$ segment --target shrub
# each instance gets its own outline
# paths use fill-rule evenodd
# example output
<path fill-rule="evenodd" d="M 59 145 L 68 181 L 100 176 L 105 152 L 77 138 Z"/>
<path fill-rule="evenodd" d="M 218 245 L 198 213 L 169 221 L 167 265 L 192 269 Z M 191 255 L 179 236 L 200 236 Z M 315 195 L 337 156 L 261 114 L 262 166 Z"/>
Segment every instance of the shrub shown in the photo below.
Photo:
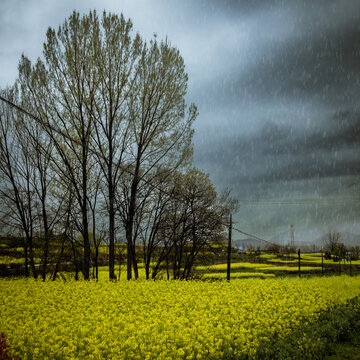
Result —
<path fill-rule="evenodd" d="M 360 298 L 356 297 L 349 300 L 344 304 L 323 313 L 315 323 L 302 326 L 286 336 L 272 343 L 263 341 L 260 345 L 256 357 L 258 359 L 289 359 L 298 360 L 322 359 L 326 355 L 331 354 L 333 345 L 347 340 L 354 334 L 360 330 Z"/>

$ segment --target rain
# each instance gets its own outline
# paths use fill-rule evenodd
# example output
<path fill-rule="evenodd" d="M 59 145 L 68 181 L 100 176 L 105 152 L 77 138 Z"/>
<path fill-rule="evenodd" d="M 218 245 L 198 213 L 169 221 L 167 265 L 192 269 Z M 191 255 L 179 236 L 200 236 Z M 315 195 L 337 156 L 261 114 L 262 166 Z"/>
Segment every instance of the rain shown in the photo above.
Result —
<path fill-rule="evenodd" d="M 360 50 L 360 2 L 355 0 L 300 1 L 296 0 L 222 1 L 209 0 L 172 2 L 164 1 L 91 1 L 76 1 L 76 9 L 85 13 L 94 8 L 100 13 L 105 9 L 132 18 L 135 30 L 149 40 L 155 32 L 158 38 L 167 39 L 178 48 L 184 59 L 189 77 L 187 101 L 198 105 L 199 115 L 194 126 L 194 162 L 197 167 L 209 174 L 218 192 L 228 188 L 234 198 L 238 199 L 240 207 L 233 218 L 237 228 L 259 237 L 284 244 L 290 240 L 290 224 L 294 224 L 297 245 L 314 244 L 331 229 L 338 231 L 349 245 L 360 240 L 360 110 L 359 106 Z M 30 5 L 25 1 L 2 0 L 0 6 L 0 89 L 13 84 L 17 76 L 17 66 L 22 52 L 33 61 L 41 55 L 46 29 L 51 26 L 56 28 L 74 9 L 74 2 L 67 0 L 60 2 L 42 0 Z"/>

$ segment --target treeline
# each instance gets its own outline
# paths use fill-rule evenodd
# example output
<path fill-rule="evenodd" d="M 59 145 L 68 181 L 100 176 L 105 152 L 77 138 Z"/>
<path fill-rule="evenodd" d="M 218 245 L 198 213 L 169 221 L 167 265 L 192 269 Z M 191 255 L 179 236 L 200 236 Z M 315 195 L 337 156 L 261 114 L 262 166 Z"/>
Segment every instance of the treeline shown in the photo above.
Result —
<path fill-rule="evenodd" d="M 332 230 L 334 231 L 329 231 L 326 237 L 325 242 L 324 251 L 325 251 L 324 255 L 325 259 L 330 260 L 332 259 L 334 262 L 341 261 L 344 259 L 351 260 L 358 260 L 360 257 L 360 246 L 346 246 L 341 240 L 341 236 L 339 232 Z"/>
<path fill-rule="evenodd" d="M 138 244 L 142 244 L 143 254 L 147 277 L 155 277 L 163 263 L 171 263 L 173 278 L 189 278 L 197 253 L 208 244 L 221 240 L 227 217 L 234 204 L 228 193 L 218 197 L 207 175 L 192 167 L 192 125 L 197 115 L 197 107 L 193 104 L 187 105 L 185 99 L 188 78 L 180 52 L 167 41 L 158 41 L 155 35 L 148 43 L 132 31 L 132 23 L 122 16 L 104 12 L 100 19 L 94 10 L 82 16 L 75 12 L 56 30 L 48 28 L 42 58 L 33 63 L 23 54 L 20 60 L 18 78 L 14 86 L 3 90 L 1 96 L 19 108 L 1 100 L 0 119 L 1 232 L 24 237 L 25 275 L 42 276 L 45 280 L 53 238 L 62 249 L 66 246 L 73 249 L 73 262 L 78 265 L 76 250 L 81 239 L 81 269 L 85 279 L 89 279 L 91 262 L 97 262 L 100 243 L 107 243 L 109 250 L 109 279 L 115 279 L 115 241 L 126 243 L 127 278 L 138 277 Z M 41 240 L 41 269 L 34 266 L 34 237 Z"/>

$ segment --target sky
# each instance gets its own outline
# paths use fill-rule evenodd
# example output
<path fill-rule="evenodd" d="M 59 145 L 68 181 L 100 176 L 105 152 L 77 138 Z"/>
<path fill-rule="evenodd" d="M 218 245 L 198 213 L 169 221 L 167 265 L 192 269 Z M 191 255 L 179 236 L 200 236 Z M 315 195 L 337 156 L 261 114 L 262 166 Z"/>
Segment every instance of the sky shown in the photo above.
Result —
<path fill-rule="evenodd" d="M 134 30 L 149 40 L 155 32 L 160 39 L 167 39 L 181 51 L 189 77 L 187 103 L 193 102 L 198 106 L 199 115 L 194 125 L 194 162 L 197 167 L 209 174 L 218 192 L 228 188 L 232 190 L 232 196 L 239 200 L 240 208 L 233 216 L 236 228 L 266 239 L 274 239 L 289 232 L 290 223 L 295 225 L 295 235 L 305 232 L 309 241 L 322 231 L 336 230 L 360 235 L 360 0 L 276 0 L 232 1 L 228 0 L 136 1 L 106 1 L 0 0 L 0 88 L 10 85 L 16 80 L 18 62 L 22 53 L 34 61 L 42 54 L 42 46 L 48 26 L 57 28 L 75 9 L 83 13 L 95 8 L 99 13 L 105 10 L 123 15 L 133 21 Z M 241 238 L 240 233 L 235 233 L 234 238 Z"/>

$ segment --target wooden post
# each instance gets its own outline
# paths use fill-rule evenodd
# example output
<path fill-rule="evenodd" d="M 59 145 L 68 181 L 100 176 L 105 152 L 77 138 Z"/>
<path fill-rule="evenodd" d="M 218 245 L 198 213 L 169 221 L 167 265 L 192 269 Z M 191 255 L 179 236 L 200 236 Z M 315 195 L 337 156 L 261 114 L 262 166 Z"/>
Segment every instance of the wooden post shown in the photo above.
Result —
<path fill-rule="evenodd" d="M 323 247 L 321 251 L 322 266 L 322 275 L 324 275 L 324 270 L 323 255 Z"/>
<path fill-rule="evenodd" d="M 301 276 L 300 261 L 300 256 L 301 252 L 300 251 L 300 247 L 298 250 L 298 276 L 300 277 Z"/>
<path fill-rule="evenodd" d="M 230 276 L 231 258 L 231 245 L 232 227 L 232 214 L 230 214 L 229 232 L 228 241 L 227 261 L 227 281 L 230 281 Z"/>

